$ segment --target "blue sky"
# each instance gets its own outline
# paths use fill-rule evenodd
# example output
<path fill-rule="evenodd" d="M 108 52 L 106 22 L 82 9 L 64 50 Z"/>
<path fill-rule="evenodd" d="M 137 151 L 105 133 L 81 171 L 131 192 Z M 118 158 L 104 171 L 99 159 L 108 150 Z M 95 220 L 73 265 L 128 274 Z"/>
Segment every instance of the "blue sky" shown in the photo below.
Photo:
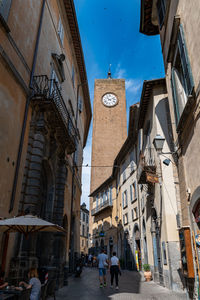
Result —
<path fill-rule="evenodd" d="M 160 42 L 159 36 L 151 36 L 149 37 L 139 33 L 140 17 L 140 0 L 74 0 L 81 38 L 85 60 L 91 99 L 91 104 L 93 103 L 94 87 L 94 79 L 106 78 L 109 66 L 111 64 L 112 78 L 125 78 L 126 82 L 126 92 L 127 114 L 129 110 L 129 106 L 139 101 L 140 99 L 143 81 L 158 78 L 164 77 L 164 72 Z M 89 202 L 90 168 L 83 167 L 83 189 L 81 202 L 86 202 L 88 207 Z M 84 151 L 84 164 L 91 165 L 91 142 L 92 126 L 91 126 L 87 144 Z"/>

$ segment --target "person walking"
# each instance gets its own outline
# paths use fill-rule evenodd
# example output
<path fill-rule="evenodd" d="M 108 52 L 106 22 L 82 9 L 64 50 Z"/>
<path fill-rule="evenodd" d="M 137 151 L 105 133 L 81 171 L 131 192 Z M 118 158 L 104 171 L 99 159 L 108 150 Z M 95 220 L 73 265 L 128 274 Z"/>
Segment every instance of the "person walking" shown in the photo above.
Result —
<path fill-rule="evenodd" d="M 100 286 L 102 289 L 103 285 L 105 288 L 107 284 L 106 283 L 106 268 L 108 265 L 108 257 L 105 253 L 103 248 L 97 258 L 98 262 L 99 276 Z"/>
<path fill-rule="evenodd" d="M 113 281 L 115 276 L 116 287 L 116 291 L 117 290 L 119 289 L 118 284 L 118 275 L 120 271 L 120 263 L 118 257 L 116 256 L 116 252 L 113 252 L 113 256 L 111 257 L 110 266 L 111 282 L 111 288 L 113 288 Z"/>

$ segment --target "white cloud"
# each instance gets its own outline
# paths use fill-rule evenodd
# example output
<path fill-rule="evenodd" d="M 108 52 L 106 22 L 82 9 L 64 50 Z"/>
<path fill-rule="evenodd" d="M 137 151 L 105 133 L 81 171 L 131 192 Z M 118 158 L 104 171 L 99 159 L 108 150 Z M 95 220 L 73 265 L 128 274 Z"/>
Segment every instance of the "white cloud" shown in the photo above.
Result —
<path fill-rule="evenodd" d="M 140 89 L 142 85 L 142 80 L 131 78 L 128 77 L 125 69 L 121 68 L 121 64 L 119 62 L 114 73 L 114 78 L 121 79 L 119 78 L 124 78 L 125 80 L 125 82 L 126 90 L 132 94 L 137 94 Z"/>
<path fill-rule="evenodd" d="M 127 91 L 132 92 L 130 93 L 136 94 L 140 89 L 142 85 L 142 81 L 137 79 L 127 79 L 125 82 L 125 84 Z"/>

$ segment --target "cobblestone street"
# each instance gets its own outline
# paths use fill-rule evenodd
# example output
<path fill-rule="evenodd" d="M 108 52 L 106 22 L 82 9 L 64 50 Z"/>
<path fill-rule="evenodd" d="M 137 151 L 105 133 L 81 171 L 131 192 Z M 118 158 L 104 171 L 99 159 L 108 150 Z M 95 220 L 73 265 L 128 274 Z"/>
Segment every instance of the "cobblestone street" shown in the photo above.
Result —
<path fill-rule="evenodd" d="M 153 281 L 149 282 L 145 282 L 143 277 L 140 273 L 128 271 L 122 271 L 122 275 L 119 279 L 119 290 L 111 289 L 110 286 L 110 273 L 107 274 L 107 287 L 101 288 L 99 287 L 98 274 L 98 270 L 90 268 L 85 268 L 82 273 L 80 278 L 69 277 L 69 286 L 63 288 L 56 292 L 56 300 L 67 299 L 73 300 L 78 299 L 84 300 L 91 299 L 98 300 L 111 299 L 118 300 L 141 299 L 150 299 L 154 300 L 159 299 L 187 299 L 186 294 L 184 293 L 175 293 L 154 283 Z"/>

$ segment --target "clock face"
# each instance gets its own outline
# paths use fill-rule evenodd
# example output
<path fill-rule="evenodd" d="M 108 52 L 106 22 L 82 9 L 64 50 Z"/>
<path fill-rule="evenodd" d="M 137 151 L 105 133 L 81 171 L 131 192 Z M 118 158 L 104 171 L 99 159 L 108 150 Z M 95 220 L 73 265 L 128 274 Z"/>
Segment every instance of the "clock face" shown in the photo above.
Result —
<path fill-rule="evenodd" d="M 116 96 L 115 95 L 111 93 L 109 93 L 105 94 L 102 98 L 102 101 L 105 106 L 111 107 L 116 105 L 118 101 Z"/>

